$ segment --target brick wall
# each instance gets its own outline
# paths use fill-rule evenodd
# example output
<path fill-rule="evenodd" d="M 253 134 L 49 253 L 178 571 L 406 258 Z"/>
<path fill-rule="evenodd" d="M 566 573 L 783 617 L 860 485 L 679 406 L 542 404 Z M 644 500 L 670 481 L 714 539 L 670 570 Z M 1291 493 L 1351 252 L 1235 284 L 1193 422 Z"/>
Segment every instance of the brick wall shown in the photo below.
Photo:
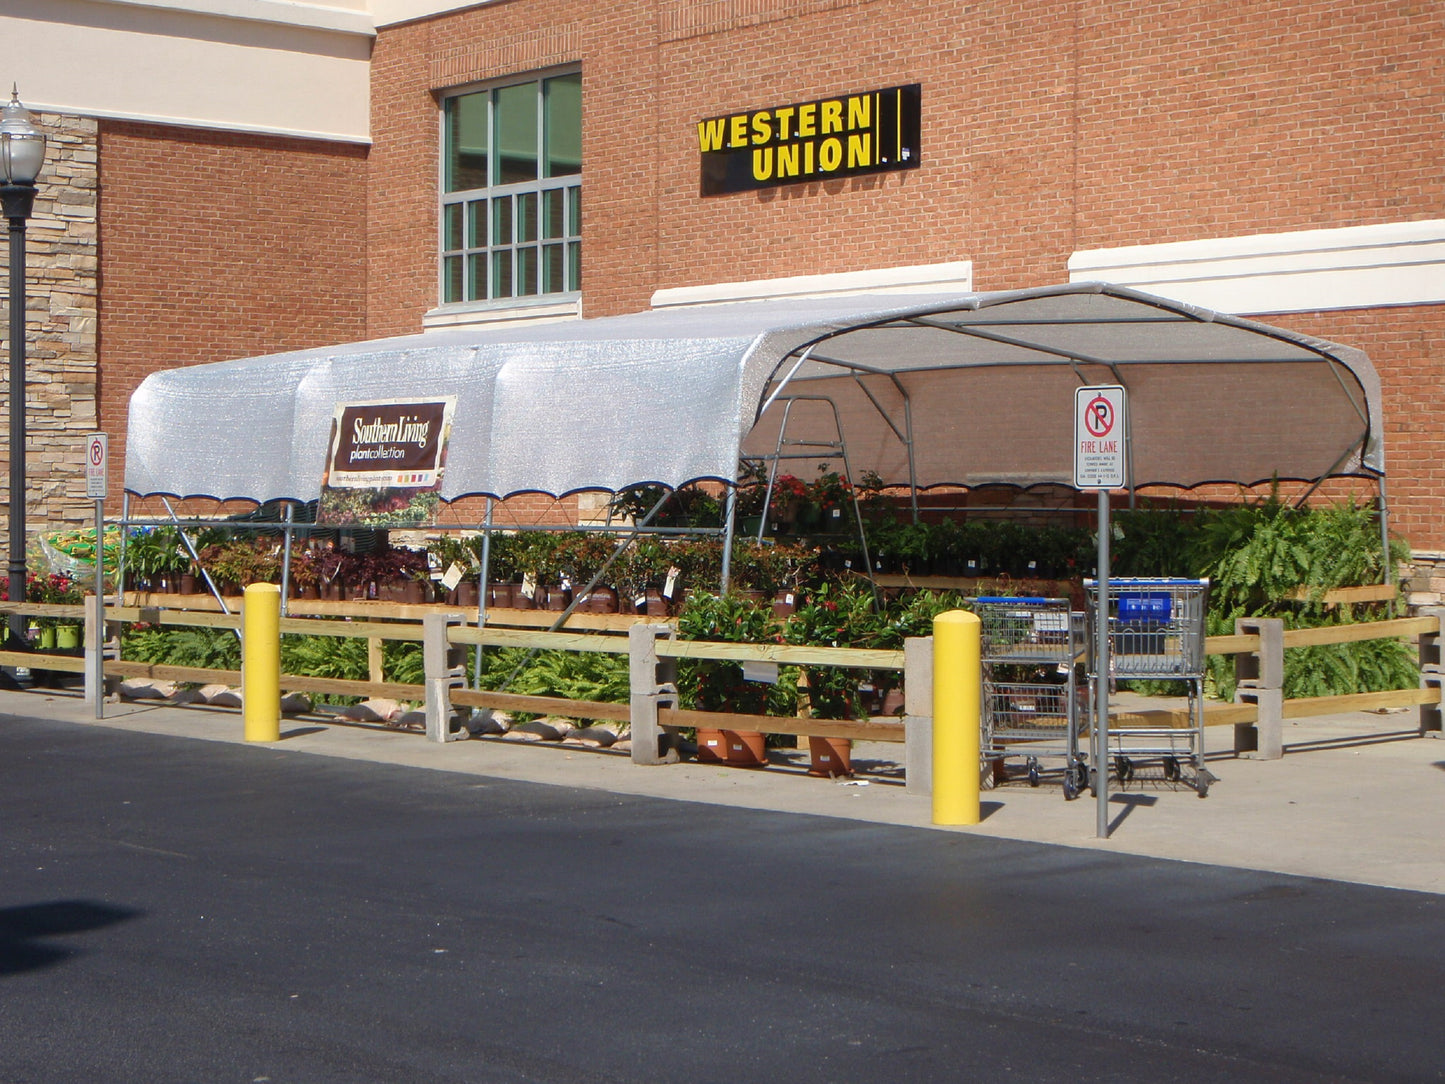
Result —
<path fill-rule="evenodd" d="M 111 456 L 123 463 L 126 412 L 130 395 L 147 373 L 160 369 L 357 340 L 366 337 L 366 148 L 315 141 L 105 121 L 100 127 L 101 271 L 104 292 L 100 315 L 100 422 L 111 438 Z M 121 477 L 119 467 L 112 472 L 111 507 L 118 513 Z M 206 419 L 193 419 L 202 432 Z"/>

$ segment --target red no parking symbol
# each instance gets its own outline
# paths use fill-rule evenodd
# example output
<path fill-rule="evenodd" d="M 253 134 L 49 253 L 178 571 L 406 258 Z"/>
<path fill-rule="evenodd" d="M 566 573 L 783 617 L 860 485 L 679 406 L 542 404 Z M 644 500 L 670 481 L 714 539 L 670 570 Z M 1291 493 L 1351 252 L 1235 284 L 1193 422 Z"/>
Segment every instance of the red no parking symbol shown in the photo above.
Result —
<path fill-rule="evenodd" d="M 1089 433 L 1096 438 L 1104 437 L 1113 429 L 1115 415 L 1113 405 L 1110 400 L 1099 394 L 1087 403 L 1084 413 L 1085 426 Z"/>

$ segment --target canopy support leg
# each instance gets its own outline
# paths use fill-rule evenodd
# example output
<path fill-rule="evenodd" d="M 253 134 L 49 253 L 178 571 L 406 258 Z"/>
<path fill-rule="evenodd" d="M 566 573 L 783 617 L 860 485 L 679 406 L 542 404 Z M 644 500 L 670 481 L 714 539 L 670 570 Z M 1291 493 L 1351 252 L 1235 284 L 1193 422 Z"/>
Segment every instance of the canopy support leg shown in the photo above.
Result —
<path fill-rule="evenodd" d="M 494 509 L 493 498 L 487 497 L 485 501 L 485 515 L 482 533 L 482 551 L 480 555 L 477 624 L 478 629 L 484 628 L 488 602 L 487 597 L 489 582 L 490 551 Z M 483 646 L 479 643 L 474 645 L 473 690 L 480 690 L 482 668 Z"/>
<path fill-rule="evenodd" d="M 1383 474 L 1377 478 L 1378 508 L 1382 547 L 1382 567 L 1385 584 L 1394 584 L 1396 579 L 1391 554 L 1385 478 Z"/>
<path fill-rule="evenodd" d="M 292 553 L 294 514 L 294 502 L 286 501 L 285 506 L 283 555 L 280 590 L 280 613 L 283 618 L 288 615 L 288 602 Z"/>

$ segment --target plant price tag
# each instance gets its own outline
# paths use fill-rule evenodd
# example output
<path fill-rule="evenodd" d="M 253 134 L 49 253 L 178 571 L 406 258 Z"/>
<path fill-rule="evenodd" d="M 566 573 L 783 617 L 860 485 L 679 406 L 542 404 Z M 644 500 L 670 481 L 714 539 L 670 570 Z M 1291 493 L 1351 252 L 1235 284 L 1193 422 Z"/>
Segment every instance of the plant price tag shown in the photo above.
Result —
<path fill-rule="evenodd" d="M 766 661 L 742 661 L 742 676 L 745 681 L 769 684 L 776 684 L 779 676 L 779 667 L 777 663 Z"/>
<path fill-rule="evenodd" d="M 664 597 L 671 600 L 674 595 L 677 581 L 680 575 L 681 571 L 677 566 L 671 566 L 668 570 L 667 577 L 662 592 Z"/>
<path fill-rule="evenodd" d="M 454 561 L 450 565 L 446 571 L 442 576 L 440 581 L 443 586 L 449 591 L 455 588 L 461 581 L 466 572 L 460 564 Z"/>
<path fill-rule="evenodd" d="M 531 600 L 535 597 L 537 585 L 536 576 L 534 572 L 529 572 L 524 575 L 522 583 L 522 595 Z"/>

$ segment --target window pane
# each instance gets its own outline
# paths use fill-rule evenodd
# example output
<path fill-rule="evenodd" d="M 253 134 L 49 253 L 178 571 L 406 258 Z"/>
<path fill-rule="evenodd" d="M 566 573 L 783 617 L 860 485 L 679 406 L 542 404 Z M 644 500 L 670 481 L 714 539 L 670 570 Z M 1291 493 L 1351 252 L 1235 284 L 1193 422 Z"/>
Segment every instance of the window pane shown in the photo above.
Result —
<path fill-rule="evenodd" d="M 519 193 L 516 198 L 517 206 L 517 241 L 534 241 L 538 239 L 538 194 L 534 192 Z"/>
<path fill-rule="evenodd" d="M 581 163 L 581 74 L 575 73 L 546 80 L 544 84 L 545 176 L 553 177 L 580 173 Z"/>
<path fill-rule="evenodd" d="M 482 92 L 447 98 L 445 105 L 444 190 L 450 192 L 481 188 L 487 185 L 488 116 L 488 93 Z"/>
<path fill-rule="evenodd" d="M 493 276 L 491 297 L 504 298 L 511 297 L 513 292 L 512 273 L 512 250 L 493 252 L 492 259 Z"/>
<path fill-rule="evenodd" d="M 461 257 L 457 256 L 445 257 L 444 264 L 444 300 L 449 303 L 462 301 L 463 297 L 463 262 Z"/>
<path fill-rule="evenodd" d="M 467 283 L 467 300 L 486 300 L 486 281 L 487 261 L 485 253 L 473 253 L 468 258 Z"/>
<path fill-rule="evenodd" d="M 564 288 L 563 275 L 565 246 L 558 244 L 550 244 L 543 247 L 542 287 L 540 292 L 547 293 L 554 293 L 561 292 Z"/>
<path fill-rule="evenodd" d="M 572 242 L 567 246 L 568 252 L 568 282 L 567 289 L 571 291 L 581 290 L 580 242 Z"/>
<path fill-rule="evenodd" d="M 486 200 L 476 200 L 467 204 L 467 248 L 485 247 L 487 241 L 486 216 L 487 204 Z"/>
<path fill-rule="evenodd" d="M 534 246 L 517 250 L 518 278 L 517 291 L 519 296 L 537 295 L 538 291 L 538 251 Z"/>
<path fill-rule="evenodd" d="M 538 179 L 537 83 L 528 83 L 499 89 L 495 93 L 495 113 L 496 121 L 495 142 L 496 168 L 495 183 L 506 184 Z"/>
<path fill-rule="evenodd" d="M 444 208 L 444 248 L 448 250 L 455 250 L 463 247 L 462 217 L 463 206 L 459 204 L 447 204 Z"/>
<path fill-rule="evenodd" d="M 550 239 L 564 237 L 564 191 L 550 188 L 542 193 L 543 223 L 543 237 Z"/>
<path fill-rule="evenodd" d="M 581 230 L 580 185 L 568 188 L 568 228 L 567 232 L 569 236 L 580 236 Z"/>
<path fill-rule="evenodd" d="M 513 242 L 512 225 L 512 200 L 509 195 L 492 200 L 493 220 L 492 245 L 508 245 Z"/>

